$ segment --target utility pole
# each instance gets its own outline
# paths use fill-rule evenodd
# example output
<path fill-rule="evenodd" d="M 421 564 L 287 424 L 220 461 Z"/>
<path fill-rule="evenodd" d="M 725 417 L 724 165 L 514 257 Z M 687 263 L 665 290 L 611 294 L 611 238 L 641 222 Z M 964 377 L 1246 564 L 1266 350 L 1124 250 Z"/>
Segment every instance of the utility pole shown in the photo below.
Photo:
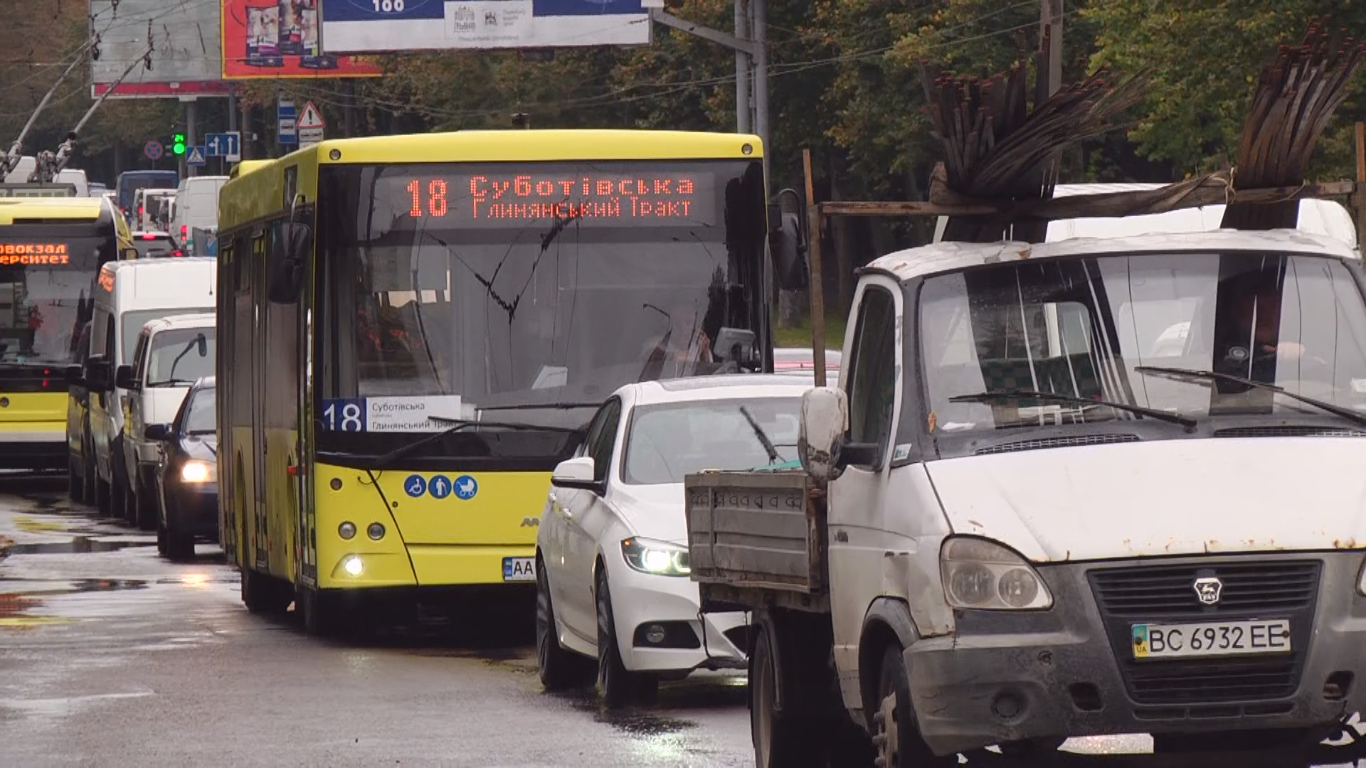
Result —
<path fill-rule="evenodd" d="M 183 97 L 185 108 L 186 135 L 187 151 L 184 157 L 188 159 L 191 149 L 196 146 L 198 141 L 196 122 L 197 118 L 197 103 L 195 97 Z M 198 166 L 190 165 L 186 160 L 183 176 L 193 176 L 197 175 Z"/>
<path fill-rule="evenodd" d="M 751 91 L 750 87 L 751 61 L 749 51 L 736 47 L 735 52 L 736 100 L 736 131 L 743 134 L 751 132 Z M 737 40 L 745 41 L 749 39 L 749 16 L 747 0 L 734 0 L 734 35 Z"/>
<path fill-rule="evenodd" d="M 770 146 L 769 106 L 767 33 L 767 0 L 750 0 L 751 25 L 754 56 L 753 60 L 754 78 L 755 131 L 759 136 L 764 148 L 763 162 L 766 180 L 768 178 Z M 769 190 L 765 189 L 766 198 Z"/>
<path fill-rule="evenodd" d="M 1041 0 L 1040 13 L 1040 34 L 1042 40 L 1046 31 L 1049 41 L 1049 68 L 1047 73 L 1048 93 L 1051 96 L 1059 90 L 1062 85 L 1064 0 Z"/>

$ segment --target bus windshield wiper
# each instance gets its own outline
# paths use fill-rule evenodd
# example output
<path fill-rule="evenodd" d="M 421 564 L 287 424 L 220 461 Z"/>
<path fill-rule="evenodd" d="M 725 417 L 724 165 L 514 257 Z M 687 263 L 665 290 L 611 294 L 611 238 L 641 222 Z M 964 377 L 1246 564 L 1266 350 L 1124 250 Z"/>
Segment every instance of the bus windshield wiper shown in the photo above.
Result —
<path fill-rule="evenodd" d="M 1291 392 L 1280 386 L 1239 376 L 1212 371 L 1174 367 L 1152 366 L 1138 366 L 1133 369 L 1136 373 L 1208 381 L 1222 381 L 1240 384 L 1286 396 L 1293 400 L 1304 403 L 1349 420 L 1359 425 L 1366 426 L 1366 414 L 1319 399 Z"/>
<path fill-rule="evenodd" d="M 602 402 L 566 402 L 562 403 L 536 404 L 519 404 L 496 406 L 479 406 L 480 412 L 491 411 L 536 410 L 568 410 L 588 408 L 597 408 L 601 406 Z M 443 422 L 456 420 L 446 420 L 441 417 L 429 417 Z"/>
<path fill-rule="evenodd" d="M 488 427 L 513 430 L 559 432 L 567 434 L 575 434 L 581 432 L 580 428 L 535 425 L 518 422 L 503 422 L 468 420 L 429 415 L 428 419 L 437 423 L 450 425 L 445 429 L 425 436 L 395 449 L 377 458 L 376 463 L 383 466 L 404 457 L 419 447 L 435 442 L 449 435 L 475 428 Z"/>
<path fill-rule="evenodd" d="M 1031 399 L 1048 402 L 1082 405 L 1103 406 L 1183 426 L 1189 431 L 1194 429 L 1198 422 L 1192 418 L 1152 408 L 1118 402 L 1067 395 L 1019 389 L 995 390 L 972 394 L 953 396 L 949 398 L 949 402 L 984 402 L 998 400 L 1010 400 Z"/>
<path fill-rule="evenodd" d="M 747 406 L 742 405 L 738 409 L 748 422 L 756 437 L 761 444 L 768 455 L 770 464 L 775 464 L 780 462 L 781 458 L 771 440 L 750 412 Z"/>

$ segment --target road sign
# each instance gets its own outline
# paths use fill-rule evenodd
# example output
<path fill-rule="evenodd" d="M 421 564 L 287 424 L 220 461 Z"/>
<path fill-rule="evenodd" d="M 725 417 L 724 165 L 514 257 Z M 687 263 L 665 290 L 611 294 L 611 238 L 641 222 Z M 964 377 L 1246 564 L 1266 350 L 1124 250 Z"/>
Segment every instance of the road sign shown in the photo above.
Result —
<path fill-rule="evenodd" d="M 190 166 L 203 166 L 206 162 L 206 149 L 204 145 L 196 145 L 188 148 L 186 156 L 186 163 Z"/>
<path fill-rule="evenodd" d="M 300 146 L 304 146 L 318 143 L 323 140 L 325 132 L 325 122 L 316 106 L 311 101 L 306 103 L 303 110 L 298 119 L 297 127 Z"/>
<path fill-rule="evenodd" d="M 240 160 L 240 132 L 213 133 L 207 134 L 205 143 L 206 157 L 221 157 L 230 162 L 236 162 Z"/>
<path fill-rule="evenodd" d="M 164 153 L 164 146 L 158 140 L 149 140 L 144 146 L 144 154 L 146 158 L 154 161 L 160 159 Z"/>
<path fill-rule="evenodd" d="M 298 140 L 296 124 L 297 112 L 293 99 L 280 98 L 277 107 L 278 138 L 281 144 L 295 144 Z"/>

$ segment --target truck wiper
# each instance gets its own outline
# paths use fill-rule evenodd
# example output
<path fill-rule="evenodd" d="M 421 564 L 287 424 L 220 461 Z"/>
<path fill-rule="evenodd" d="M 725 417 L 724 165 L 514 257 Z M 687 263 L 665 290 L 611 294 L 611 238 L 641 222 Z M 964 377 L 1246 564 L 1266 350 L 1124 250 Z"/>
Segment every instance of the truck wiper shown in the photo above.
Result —
<path fill-rule="evenodd" d="M 513 430 L 559 432 L 569 434 L 579 433 L 581 429 L 577 428 L 535 425 L 517 422 L 501 422 L 468 420 L 429 415 L 428 420 L 451 426 L 399 447 L 377 458 L 376 463 L 383 466 L 406 456 L 419 447 L 435 442 L 451 434 L 481 427 L 489 427 Z"/>
<path fill-rule="evenodd" d="M 1304 403 L 1349 420 L 1359 425 L 1366 426 L 1366 415 L 1344 407 L 1319 399 L 1291 392 L 1280 386 L 1234 375 L 1211 371 L 1173 367 L 1151 366 L 1138 366 L 1133 369 L 1136 373 L 1209 381 L 1223 381 L 1240 384 L 1284 395 L 1293 400 Z"/>
<path fill-rule="evenodd" d="M 739 410 L 748 422 L 757 438 L 765 450 L 768 456 L 771 465 L 779 462 L 781 458 L 772 442 L 757 421 L 750 412 L 747 406 L 741 405 Z"/>
<path fill-rule="evenodd" d="M 983 402 L 1001 400 L 1033 399 L 1048 402 L 1102 406 L 1180 425 L 1191 431 L 1196 427 L 1198 422 L 1194 419 L 1165 411 L 1125 403 L 1029 390 L 1017 389 L 1013 390 L 997 390 L 965 395 L 951 396 L 949 402 Z"/>
<path fill-rule="evenodd" d="M 196 382 L 194 380 L 190 380 L 175 378 L 171 378 L 154 382 L 149 382 L 145 385 L 149 388 L 165 386 L 181 386 L 192 385 Z"/>

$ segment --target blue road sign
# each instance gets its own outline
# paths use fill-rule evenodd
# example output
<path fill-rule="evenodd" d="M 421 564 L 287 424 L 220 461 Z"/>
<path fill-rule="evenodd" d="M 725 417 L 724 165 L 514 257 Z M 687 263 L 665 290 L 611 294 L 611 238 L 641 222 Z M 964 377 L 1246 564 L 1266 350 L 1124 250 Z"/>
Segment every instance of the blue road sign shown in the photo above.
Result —
<path fill-rule="evenodd" d="M 225 132 L 207 134 L 205 143 L 206 157 L 221 157 L 231 161 L 240 160 L 240 132 Z"/>
<path fill-rule="evenodd" d="M 419 498 L 427 491 L 427 482 L 425 478 L 420 475 L 412 474 L 407 477 L 404 482 L 404 489 L 406 494 L 413 498 Z"/>
<path fill-rule="evenodd" d="M 281 144 L 297 144 L 297 108 L 294 102 L 288 99 L 280 99 L 277 106 L 278 139 Z"/>
<path fill-rule="evenodd" d="M 455 480 L 454 486 L 454 490 L 457 497 L 462 500 L 469 500 L 475 497 L 478 491 L 478 484 L 475 478 L 469 475 L 462 475 Z"/>
<path fill-rule="evenodd" d="M 144 153 L 147 158 L 154 161 L 160 159 L 164 153 L 164 147 L 160 141 L 154 140 L 149 140 L 144 147 Z"/>
<path fill-rule="evenodd" d="M 206 162 L 206 150 L 204 145 L 196 145 L 188 148 L 186 155 L 186 164 L 192 166 L 203 166 Z"/>

